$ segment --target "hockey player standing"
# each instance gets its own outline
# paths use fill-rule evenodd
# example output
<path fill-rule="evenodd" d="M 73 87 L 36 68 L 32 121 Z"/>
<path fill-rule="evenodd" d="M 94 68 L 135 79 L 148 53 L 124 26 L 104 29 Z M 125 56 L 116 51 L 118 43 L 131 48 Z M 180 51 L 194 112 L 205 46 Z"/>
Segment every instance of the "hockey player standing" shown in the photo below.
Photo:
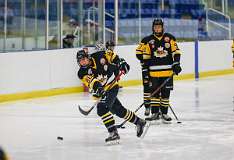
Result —
<path fill-rule="evenodd" d="M 167 78 L 173 75 L 174 72 L 177 76 L 181 72 L 180 61 L 180 51 L 177 45 L 176 40 L 174 36 L 168 33 L 164 33 L 164 25 L 162 19 L 155 19 L 152 25 L 152 29 L 153 33 L 150 35 L 142 39 L 136 50 L 136 55 L 142 66 L 142 71 L 144 90 L 144 101 L 146 109 L 145 111 L 145 115 L 149 115 L 151 108 L 151 113 L 152 113 L 151 117 L 146 118 L 146 120 L 156 120 L 156 121 L 160 119 L 160 111 L 161 113 L 161 118 L 164 123 L 171 123 L 172 118 L 167 115 L 168 111 L 169 103 L 170 92 L 173 88 L 173 77 L 166 84 L 159 92 L 152 96 L 148 93 L 153 93 Z"/>
<path fill-rule="evenodd" d="M 113 115 L 114 114 L 121 118 L 123 118 L 136 125 L 137 131 L 137 137 L 141 136 L 144 130 L 145 124 L 146 126 L 146 121 L 142 119 L 135 115 L 135 113 L 125 108 L 121 103 L 117 97 L 118 91 L 119 89 L 118 82 L 115 82 L 114 85 L 110 85 L 114 82 L 116 76 L 119 76 L 120 71 L 125 73 L 123 74 L 127 74 L 130 68 L 124 59 L 121 58 L 112 51 L 106 50 L 108 51 L 98 51 L 90 55 L 86 54 L 83 50 L 79 50 L 77 54 L 77 61 L 80 67 L 78 73 L 78 77 L 83 81 L 85 85 L 89 87 L 95 97 L 101 98 L 100 102 L 97 105 L 97 113 L 101 118 L 103 122 L 109 133 L 109 137 L 104 140 L 108 144 L 117 143 L 120 138 L 115 125 L 115 121 Z"/>

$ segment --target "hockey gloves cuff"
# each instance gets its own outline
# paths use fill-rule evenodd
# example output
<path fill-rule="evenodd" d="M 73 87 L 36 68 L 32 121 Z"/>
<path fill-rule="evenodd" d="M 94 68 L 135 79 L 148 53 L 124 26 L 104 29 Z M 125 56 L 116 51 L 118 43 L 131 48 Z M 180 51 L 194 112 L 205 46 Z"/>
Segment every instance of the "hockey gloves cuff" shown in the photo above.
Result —
<path fill-rule="evenodd" d="M 125 75 L 126 74 L 129 72 L 130 68 L 130 67 L 127 63 L 123 58 L 120 58 L 119 66 L 119 70 L 123 71 Z"/>
<path fill-rule="evenodd" d="M 174 62 L 172 66 L 173 71 L 177 76 L 182 70 L 182 69 L 179 62 Z"/>

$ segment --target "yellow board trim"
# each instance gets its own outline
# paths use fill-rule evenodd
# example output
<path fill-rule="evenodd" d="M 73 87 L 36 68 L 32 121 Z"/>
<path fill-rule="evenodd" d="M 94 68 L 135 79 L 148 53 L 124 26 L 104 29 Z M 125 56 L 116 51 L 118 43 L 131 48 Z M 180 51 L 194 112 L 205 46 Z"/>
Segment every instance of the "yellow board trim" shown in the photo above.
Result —
<path fill-rule="evenodd" d="M 174 76 L 173 79 L 176 80 L 191 80 L 195 79 L 195 74 L 181 74 L 183 75 Z"/>
<path fill-rule="evenodd" d="M 61 88 L 48 90 L 36 91 L 20 93 L 8 94 L 0 94 L 0 103 L 4 102 L 20 100 L 35 98 L 45 97 L 59 95 L 64 94 L 77 93 L 85 91 L 83 90 L 85 89 L 81 86 L 79 86 L 77 87 Z M 213 76 L 219 76 L 231 74 L 234 74 L 234 69 L 227 69 L 225 70 L 212 71 L 204 72 L 199 73 L 200 78 L 203 78 Z M 120 81 L 120 85 L 125 87 L 129 86 L 133 86 L 142 85 L 142 80 L 130 80 L 126 81 Z M 174 75 L 174 80 L 194 80 L 195 76 L 194 74 L 181 74 L 183 75 L 175 76 Z"/>
<path fill-rule="evenodd" d="M 214 76 L 226 75 L 230 74 L 234 74 L 234 69 L 227 69 L 225 70 L 210 71 L 204 72 L 199 73 L 199 78 L 209 77 Z"/>
<path fill-rule="evenodd" d="M 0 93 L 0 103 L 3 102 L 19 100 L 29 99 L 34 98 L 45 97 L 57 95 L 73 93 L 82 92 L 84 91 L 84 88 L 81 86 L 77 87 L 62 88 L 47 90 L 35 91 L 19 93 L 10 94 L 6 94 L 2 95 Z"/>

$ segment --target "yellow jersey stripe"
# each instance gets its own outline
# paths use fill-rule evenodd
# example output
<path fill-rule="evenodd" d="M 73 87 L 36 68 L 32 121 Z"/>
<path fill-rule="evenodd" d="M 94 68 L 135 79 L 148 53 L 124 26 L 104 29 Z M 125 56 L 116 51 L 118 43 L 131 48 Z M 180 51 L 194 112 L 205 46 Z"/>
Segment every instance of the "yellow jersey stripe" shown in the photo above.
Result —
<path fill-rule="evenodd" d="M 173 73 L 173 71 L 171 70 L 167 70 L 169 71 L 150 71 L 150 76 L 153 77 L 170 77 Z"/>

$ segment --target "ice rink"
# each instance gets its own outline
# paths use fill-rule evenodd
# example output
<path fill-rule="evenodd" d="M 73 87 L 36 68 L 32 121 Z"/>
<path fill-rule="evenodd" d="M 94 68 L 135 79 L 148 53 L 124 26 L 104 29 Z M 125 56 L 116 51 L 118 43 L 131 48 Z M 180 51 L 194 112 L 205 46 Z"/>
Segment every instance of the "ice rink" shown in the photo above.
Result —
<path fill-rule="evenodd" d="M 175 88 L 171 95 L 171 104 L 178 117 L 182 124 L 178 124 L 170 111 L 169 113 L 173 118 L 173 123 L 168 125 L 164 124 L 156 125 L 152 125 L 144 139 L 140 139 L 136 137 L 136 133 L 135 126 L 128 123 L 125 129 L 119 129 L 119 133 L 121 138 L 121 144 L 113 146 L 105 146 L 104 139 L 109 135 L 97 115 L 95 110 L 87 117 L 81 115 L 77 107 L 78 104 L 91 106 L 94 102 L 87 94 L 81 93 L 20 101 L 10 102 L 0 104 L 0 144 L 7 152 L 11 160 L 234 160 L 234 75 L 229 75 L 203 79 L 197 81 L 191 80 L 175 81 Z M 125 87 L 119 92 L 119 97 L 123 105 L 134 111 L 142 102 L 142 86 L 135 86 L 133 87 Z M 142 117 L 144 111 L 143 107 L 137 114 Z M 63 141 L 57 140 L 57 136 L 63 136 Z M 122 122 L 122 119 L 116 118 L 118 124 Z"/>

